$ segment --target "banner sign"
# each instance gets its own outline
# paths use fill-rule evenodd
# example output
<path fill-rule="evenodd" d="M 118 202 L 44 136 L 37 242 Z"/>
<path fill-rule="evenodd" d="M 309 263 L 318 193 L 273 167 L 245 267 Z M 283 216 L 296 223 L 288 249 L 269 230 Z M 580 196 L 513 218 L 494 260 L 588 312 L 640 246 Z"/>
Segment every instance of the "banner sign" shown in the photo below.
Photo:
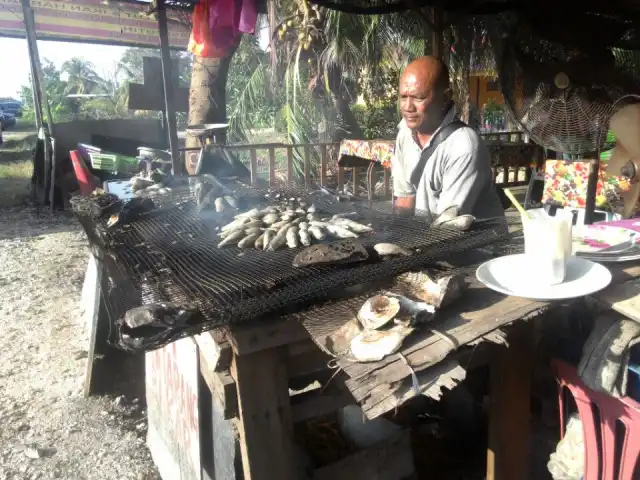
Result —
<path fill-rule="evenodd" d="M 125 3 L 116 1 L 106 2 L 102 0 L 31 0 L 31 6 L 34 11 L 36 27 L 36 35 L 39 40 L 73 41 L 102 44 L 159 48 L 160 42 L 157 22 L 154 17 L 145 13 L 151 4 L 137 3 Z M 0 0 L 0 36 L 26 38 L 21 0 Z M 191 13 L 186 11 L 167 10 L 168 23 L 169 45 L 175 49 L 186 49 L 189 40 Z"/>

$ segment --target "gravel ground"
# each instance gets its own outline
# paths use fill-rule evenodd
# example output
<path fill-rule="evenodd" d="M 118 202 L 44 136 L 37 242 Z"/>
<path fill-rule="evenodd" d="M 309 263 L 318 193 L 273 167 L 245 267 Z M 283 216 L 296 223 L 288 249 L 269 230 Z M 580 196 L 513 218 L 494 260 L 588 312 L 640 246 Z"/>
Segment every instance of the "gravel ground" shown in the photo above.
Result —
<path fill-rule="evenodd" d="M 80 303 L 82 284 L 87 261 L 86 240 L 74 219 L 63 215 L 53 216 L 25 208 L 0 210 L 0 432 L 0 480 L 15 479 L 129 479 L 150 480 L 159 478 L 145 443 L 146 431 L 146 412 L 138 399 L 125 397 L 84 399 L 82 393 L 88 345 Z"/>

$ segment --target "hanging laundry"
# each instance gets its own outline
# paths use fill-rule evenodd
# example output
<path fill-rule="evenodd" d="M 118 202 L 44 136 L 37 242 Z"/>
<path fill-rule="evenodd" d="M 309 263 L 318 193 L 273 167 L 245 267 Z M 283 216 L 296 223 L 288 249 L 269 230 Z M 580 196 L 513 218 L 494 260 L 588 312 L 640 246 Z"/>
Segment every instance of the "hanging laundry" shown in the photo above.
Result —
<path fill-rule="evenodd" d="M 207 57 L 222 57 L 239 42 L 239 38 L 243 33 L 254 34 L 257 20 L 257 12 L 255 0 L 202 0 L 195 6 L 193 16 L 193 28 L 189 44 L 189 51 L 197 55 Z"/>

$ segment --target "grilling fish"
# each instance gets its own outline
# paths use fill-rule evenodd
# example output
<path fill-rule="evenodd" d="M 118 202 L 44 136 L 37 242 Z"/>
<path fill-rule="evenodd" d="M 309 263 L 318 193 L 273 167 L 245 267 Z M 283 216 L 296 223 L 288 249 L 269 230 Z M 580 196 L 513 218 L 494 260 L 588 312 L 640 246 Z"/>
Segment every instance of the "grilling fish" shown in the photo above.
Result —
<path fill-rule="evenodd" d="M 363 304 L 358 313 L 358 319 L 365 330 L 374 330 L 384 326 L 393 320 L 400 310 L 400 301 L 396 298 L 384 295 L 377 295 L 369 299 Z"/>
<path fill-rule="evenodd" d="M 332 219 L 331 223 L 348 228 L 350 230 L 357 233 L 366 233 L 374 231 L 371 227 L 362 224 L 347 218 L 335 218 L 337 219 Z"/>
<path fill-rule="evenodd" d="M 262 233 L 251 233 L 244 238 L 238 242 L 238 247 L 241 248 L 246 248 L 252 246 L 261 234 Z"/>
<path fill-rule="evenodd" d="M 286 235 L 288 230 L 291 226 L 290 224 L 285 224 L 287 225 L 282 226 L 278 232 L 270 243 L 268 249 L 270 251 L 274 251 L 280 248 L 285 245 L 287 239 Z"/>
<path fill-rule="evenodd" d="M 363 332 L 354 337 L 351 342 L 351 353 L 356 360 L 360 362 L 373 362 L 382 360 L 385 357 L 398 351 L 401 347 L 404 340 L 414 329 L 400 326 L 396 326 L 391 329 L 383 331 L 376 330 Z"/>
<path fill-rule="evenodd" d="M 338 238 L 356 238 L 359 236 L 348 229 L 341 226 L 328 223 L 325 227 L 328 232 L 334 236 Z"/>
<path fill-rule="evenodd" d="M 276 234 L 277 233 L 270 229 L 266 229 L 264 233 L 263 244 L 263 250 L 267 250 L 270 244 L 270 243 Z"/>
<path fill-rule="evenodd" d="M 234 217 L 237 219 L 241 218 L 260 217 L 264 214 L 259 211 L 259 210 L 254 208 L 246 212 L 238 214 Z"/>
<path fill-rule="evenodd" d="M 395 244 L 389 243 L 377 243 L 373 248 L 379 255 L 383 257 L 388 256 L 408 256 L 412 255 L 412 252 Z"/>
<path fill-rule="evenodd" d="M 262 220 L 265 224 L 270 225 L 274 224 L 277 222 L 279 218 L 277 213 L 267 213 L 262 219 Z"/>
<path fill-rule="evenodd" d="M 334 242 L 327 244 L 317 244 L 306 248 L 297 254 L 293 261 L 293 267 L 301 267 L 319 264 L 336 264 L 356 262 L 362 261 L 368 259 L 368 253 L 361 243 L 354 240 L 348 239 Z"/>
<path fill-rule="evenodd" d="M 446 209 L 439 214 L 433 222 L 433 226 L 437 226 L 442 223 L 446 221 L 450 220 L 458 216 L 459 208 L 456 206 L 451 206 Z"/>
<path fill-rule="evenodd" d="M 287 244 L 289 248 L 295 248 L 299 245 L 298 240 L 298 227 L 296 226 L 292 226 L 287 230 L 286 235 Z"/>
<path fill-rule="evenodd" d="M 302 230 L 308 230 L 309 226 L 309 223 L 304 221 L 303 221 L 299 223 L 299 229 Z"/>
<path fill-rule="evenodd" d="M 251 220 L 247 217 L 243 217 L 237 219 L 222 227 L 221 230 L 223 232 L 230 230 L 232 230 L 245 224 L 249 222 Z"/>
<path fill-rule="evenodd" d="M 408 272 L 397 277 L 397 280 L 400 285 L 406 288 L 409 294 L 439 309 L 451 304 L 461 296 L 466 287 L 466 283 L 463 276 L 459 275 L 452 275 L 443 277 L 435 281 L 423 272 Z"/>
<path fill-rule="evenodd" d="M 265 235 L 266 231 L 262 233 L 261 233 L 259 237 L 255 240 L 254 244 L 254 248 L 260 250 L 264 249 L 263 248 Z"/>
<path fill-rule="evenodd" d="M 450 219 L 442 221 L 435 226 L 442 227 L 450 228 L 461 231 L 465 231 L 469 229 L 475 221 L 475 217 L 471 215 L 466 214 L 459 216 Z"/>
<path fill-rule="evenodd" d="M 256 233 L 260 234 L 262 233 L 264 229 L 260 227 L 252 227 L 244 230 L 245 232 L 245 234 L 250 235 Z"/>
<path fill-rule="evenodd" d="M 222 248 L 223 247 L 234 243 L 237 242 L 246 237 L 246 235 L 243 228 L 240 230 L 236 230 L 227 236 L 218 244 L 218 248 Z"/>
<path fill-rule="evenodd" d="M 311 235 L 317 240 L 322 240 L 326 238 L 326 235 L 321 227 L 315 226 L 310 226 L 308 230 Z"/>
<path fill-rule="evenodd" d="M 299 235 L 301 244 L 306 247 L 310 246 L 311 244 L 310 234 L 309 231 L 300 227 L 300 229 L 298 233 Z"/>

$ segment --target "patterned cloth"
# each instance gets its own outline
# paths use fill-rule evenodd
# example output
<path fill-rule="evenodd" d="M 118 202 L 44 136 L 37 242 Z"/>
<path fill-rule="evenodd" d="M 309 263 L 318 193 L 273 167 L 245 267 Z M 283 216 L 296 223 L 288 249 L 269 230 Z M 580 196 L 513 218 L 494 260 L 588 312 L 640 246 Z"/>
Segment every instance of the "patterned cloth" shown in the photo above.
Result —
<path fill-rule="evenodd" d="M 573 208 L 584 208 L 586 203 L 586 197 L 589 169 L 589 160 L 547 160 L 545 166 L 545 174 L 544 189 L 542 203 L 552 202 Z M 596 207 L 601 209 L 611 208 L 608 198 L 615 198 L 619 193 L 631 190 L 631 183 L 624 177 L 611 175 L 606 172 L 607 165 L 606 161 L 601 161 L 596 193 Z"/>
<path fill-rule="evenodd" d="M 390 168 L 395 149 L 395 141 L 381 140 L 343 140 L 340 145 L 340 156 L 345 155 L 349 155 L 372 160 L 376 162 L 381 163 L 384 168 Z"/>

